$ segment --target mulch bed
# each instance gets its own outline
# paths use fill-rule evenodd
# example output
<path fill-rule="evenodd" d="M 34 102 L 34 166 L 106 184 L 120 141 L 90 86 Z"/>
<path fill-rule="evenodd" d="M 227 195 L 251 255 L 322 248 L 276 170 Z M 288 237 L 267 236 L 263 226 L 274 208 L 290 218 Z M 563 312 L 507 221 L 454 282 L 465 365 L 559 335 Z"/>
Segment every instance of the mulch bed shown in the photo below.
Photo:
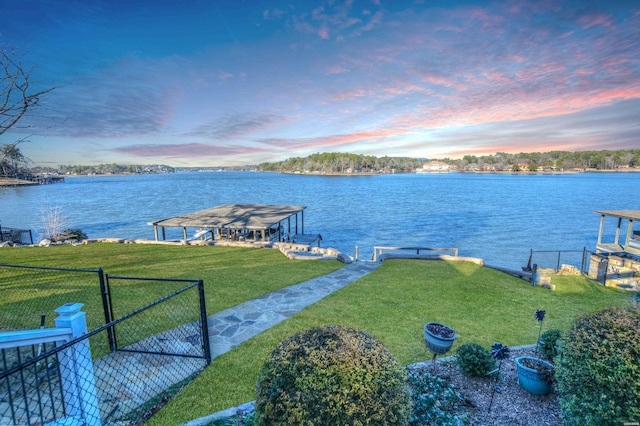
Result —
<path fill-rule="evenodd" d="M 466 412 L 465 424 L 470 424 L 475 426 L 492 425 L 542 425 L 557 426 L 564 425 L 556 392 L 554 388 L 549 395 L 539 396 L 531 394 L 520 387 L 517 376 L 515 358 L 521 356 L 537 356 L 533 347 L 511 349 L 511 356 L 502 362 L 499 379 L 497 383 L 501 389 L 500 393 L 496 392 L 491 403 L 494 386 L 496 385 L 495 377 L 478 378 L 466 376 L 460 372 L 454 364 L 451 358 L 441 362 L 437 362 L 435 373 L 432 361 L 416 364 L 412 368 L 423 369 L 452 383 L 464 399 L 464 403 L 461 412 Z"/>

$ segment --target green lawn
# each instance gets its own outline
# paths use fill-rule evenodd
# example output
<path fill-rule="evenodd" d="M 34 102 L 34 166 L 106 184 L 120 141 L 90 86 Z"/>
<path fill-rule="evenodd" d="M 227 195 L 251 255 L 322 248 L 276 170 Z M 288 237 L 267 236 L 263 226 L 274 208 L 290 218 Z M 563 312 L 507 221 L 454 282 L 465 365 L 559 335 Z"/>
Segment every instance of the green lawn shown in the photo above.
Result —
<path fill-rule="evenodd" d="M 362 328 L 380 339 L 404 365 L 430 359 L 423 340 L 423 323 L 430 321 L 444 322 L 457 330 L 458 338 L 452 352 L 462 343 L 476 342 L 488 347 L 496 340 L 510 346 L 534 343 L 540 329 L 534 318 L 535 309 L 546 309 L 547 315 L 543 329 L 568 327 L 578 314 L 593 311 L 607 306 L 628 304 L 631 294 L 620 290 L 605 288 L 582 277 L 561 276 L 553 277 L 556 291 L 531 286 L 526 282 L 503 273 L 471 263 L 416 260 L 387 260 L 374 272 L 329 296 L 219 358 L 149 421 L 151 425 L 177 424 L 252 400 L 257 373 L 264 359 L 276 344 L 297 330 L 321 324 L 345 324 Z M 204 279 L 208 313 L 213 313 L 277 289 L 333 271 L 343 265 L 336 261 L 291 261 L 276 250 L 228 247 L 143 245 L 101 244 L 67 246 L 0 249 L 1 263 L 78 268 L 102 268 L 111 275 L 198 279 Z M 92 281 L 69 283 L 58 277 L 65 286 L 62 294 L 51 294 L 44 282 L 14 281 L 16 272 L 0 267 L 0 328 L 27 303 L 41 304 L 59 297 L 65 301 L 90 301 L 99 296 L 96 283 Z M 141 300 L 155 297 L 153 288 L 139 284 L 118 286 L 118 308 L 123 312 L 141 305 Z M 85 307 L 89 317 L 102 318 L 101 305 L 91 302 Z"/>
<path fill-rule="evenodd" d="M 0 248 L 0 263 L 11 264 L 71 268 L 96 269 L 101 267 L 108 275 L 204 280 L 207 311 L 211 314 L 275 290 L 325 274 L 345 266 L 337 261 L 292 261 L 276 250 L 232 247 L 95 243 L 81 246 L 66 245 L 45 247 Z M 47 326 L 53 326 L 54 309 L 68 302 L 83 302 L 90 330 L 104 323 L 104 318 L 97 274 L 28 270 L 0 267 L 0 328 L 20 328 L 39 327 L 40 313 L 47 313 Z M 185 283 L 169 283 L 114 280 L 111 285 L 115 317 L 124 315 L 180 288 L 185 287 Z M 194 311 L 192 320 L 198 318 L 198 312 Z"/>
<path fill-rule="evenodd" d="M 458 338 L 452 352 L 461 344 L 474 341 L 488 348 L 495 340 L 510 346 L 534 343 L 538 337 L 539 325 L 534 318 L 534 311 L 541 308 L 548 312 L 542 327 L 566 329 L 577 315 L 613 305 L 623 305 L 629 302 L 631 294 L 620 290 L 605 288 L 582 277 L 554 276 L 555 291 L 531 286 L 526 282 L 503 273 L 468 262 L 457 262 L 410 260 L 387 260 L 374 272 L 305 309 L 291 318 L 216 359 L 210 367 L 149 421 L 150 425 L 177 424 L 246 402 L 253 400 L 253 392 L 259 368 L 275 345 L 286 337 L 300 329 L 323 324 L 344 324 L 362 328 L 380 339 L 394 354 L 403 365 L 431 359 L 431 355 L 424 346 L 423 324 L 430 321 L 444 322 L 457 330 Z"/>

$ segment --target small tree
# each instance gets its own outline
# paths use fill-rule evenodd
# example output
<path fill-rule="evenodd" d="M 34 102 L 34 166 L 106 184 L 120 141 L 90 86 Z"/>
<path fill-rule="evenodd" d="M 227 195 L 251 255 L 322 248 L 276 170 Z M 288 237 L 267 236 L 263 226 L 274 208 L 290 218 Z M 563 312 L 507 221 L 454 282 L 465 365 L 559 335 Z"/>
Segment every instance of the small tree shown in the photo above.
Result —
<path fill-rule="evenodd" d="M 66 228 L 67 221 L 60 206 L 53 207 L 42 207 L 40 211 L 41 228 L 39 234 L 39 238 L 54 241 L 58 241 L 61 235 Z"/>

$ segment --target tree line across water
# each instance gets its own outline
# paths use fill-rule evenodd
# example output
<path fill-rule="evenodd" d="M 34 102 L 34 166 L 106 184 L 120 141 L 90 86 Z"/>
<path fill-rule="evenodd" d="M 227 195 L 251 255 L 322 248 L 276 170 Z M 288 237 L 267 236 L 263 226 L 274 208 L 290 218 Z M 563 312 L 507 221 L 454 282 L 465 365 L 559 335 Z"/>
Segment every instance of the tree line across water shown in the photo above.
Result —
<path fill-rule="evenodd" d="M 437 160 L 448 165 L 452 170 L 467 171 L 536 171 L 540 169 L 562 171 L 578 169 L 584 170 L 588 169 L 603 170 L 634 169 L 640 168 L 640 150 L 604 150 L 602 151 L 561 151 L 522 153 L 515 154 L 499 152 L 492 155 L 466 155 L 460 159 L 445 158 Z M 261 163 L 256 169 L 260 171 L 271 171 L 287 173 L 320 173 L 329 174 L 358 173 L 392 173 L 415 172 L 431 159 L 406 157 L 382 157 L 334 152 L 332 153 L 318 153 L 303 157 L 295 157 L 279 162 Z"/>
<path fill-rule="evenodd" d="M 574 152 L 562 151 L 523 153 L 516 154 L 500 153 L 479 156 L 467 155 L 460 159 L 445 158 L 437 160 L 450 166 L 450 170 L 465 171 L 530 171 L 534 172 L 541 169 L 555 171 L 588 170 L 617 170 L 640 169 L 640 150 L 605 150 L 603 151 L 580 151 Z M 296 157 L 278 162 L 263 163 L 257 166 L 231 167 L 212 167 L 211 170 L 250 170 L 287 173 L 345 174 L 380 173 L 410 173 L 420 169 L 431 159 L 406 157 L 379 157 L 357 154 L 332 152 L 312 154 L 306 157 Z M 14 144 L 0 145 L 0 177 L 30 180 L 43 175 L 99 175 L 173 173 L 179 171 L 190 171 L 190 168 L 176 168 L 166 165 L 122 165 L 113 163 L 94 165 L 61 165 L 56 168 L 32 166 L 30 162 Z"/>

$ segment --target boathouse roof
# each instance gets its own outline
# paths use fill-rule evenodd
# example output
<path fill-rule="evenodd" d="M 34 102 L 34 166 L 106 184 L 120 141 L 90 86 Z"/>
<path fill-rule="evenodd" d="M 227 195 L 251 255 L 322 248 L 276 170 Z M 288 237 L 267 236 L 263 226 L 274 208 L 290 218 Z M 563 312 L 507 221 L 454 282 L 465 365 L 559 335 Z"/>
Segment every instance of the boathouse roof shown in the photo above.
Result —
<path fill-rule="evenodd" d="M 640 210 L 595 210 L 595 214 L 596 213 L 606 216 L 618 217 L 619 218 L 632 220 L 636 220 L 640 221 Z"/>
<path fill-rule="evenodd" d="M 160 220 L 149 222 L 149 225 L 160 227 L 203 228 L 251 229 L 266 229 L 303 211 L 307 206 L 266 205 L 262 204 L 228 204 Z"/>

